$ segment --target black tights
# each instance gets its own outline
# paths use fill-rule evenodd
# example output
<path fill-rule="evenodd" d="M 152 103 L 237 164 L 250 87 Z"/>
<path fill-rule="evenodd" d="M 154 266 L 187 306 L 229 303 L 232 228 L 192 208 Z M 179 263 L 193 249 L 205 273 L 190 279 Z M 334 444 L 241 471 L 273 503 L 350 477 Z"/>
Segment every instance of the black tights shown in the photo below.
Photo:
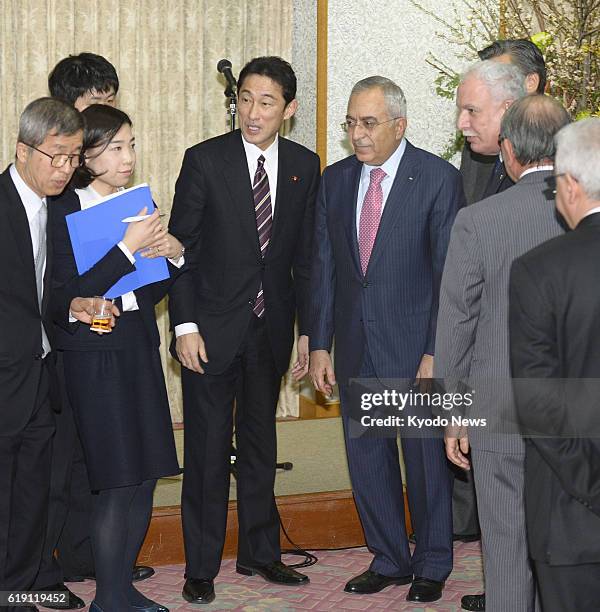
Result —
<path fill-rule="evenodd" d="M 95 603 L 105 612 L 134 612 L 133 604 L 141 607 L 151 605 L 151 602 L 132 586 L 132 571 L 148 527 L 152 510 L 153 492 L 157 480 L 147 480 L 138 485 L 128 486 L 101 490 L 92 496 L 92 516 L 91 539 L 95 565 L 96 581 L 96 590 Z"/>

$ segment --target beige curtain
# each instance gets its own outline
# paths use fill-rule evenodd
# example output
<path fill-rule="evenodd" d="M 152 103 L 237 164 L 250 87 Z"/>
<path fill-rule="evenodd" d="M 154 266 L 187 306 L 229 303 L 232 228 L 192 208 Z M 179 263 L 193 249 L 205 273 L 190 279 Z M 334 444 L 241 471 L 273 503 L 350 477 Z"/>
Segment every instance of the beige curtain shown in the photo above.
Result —
<path fill-rule="evenodd" d="M 0 162 L 3 168 L 13 160 L 19 114 L 28 102 L 47 93 L 47 75 L 57 61 L 69 54 L 90 51 L 103 55 L 116 66 L 120 80 L 117 105 L 131 115 L 139 149 L 135 182 L 149 182 L 158 205 L 163 212 L 169 213 L 175 183 L 185 148 L 228 129 L 223 78 L 216 72 L 216 64 L 221 57 L 231 59 L 235 75 L 247 60 L 257 55 L 274 54 L 290 59 L 292 46 L 292 0 L 264 0 L 249 2 L 234 0 L 33 0 L 0 0 Z M 162 354 L 174 422 L 182 420 L 179 367 L 168 355 L 168 318 L 164 302 L 157 311 L 162 340 Z"/>

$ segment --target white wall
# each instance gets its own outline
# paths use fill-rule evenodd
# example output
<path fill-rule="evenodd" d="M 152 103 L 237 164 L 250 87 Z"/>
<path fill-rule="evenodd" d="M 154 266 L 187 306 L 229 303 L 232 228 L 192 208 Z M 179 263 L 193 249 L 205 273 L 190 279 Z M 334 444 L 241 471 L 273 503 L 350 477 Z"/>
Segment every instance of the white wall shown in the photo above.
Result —
<path fill-rule="evenodd" d="M 407 0 L 328 0 L 328 165 L 344 157 L 350 152 L 344 146 L 344 135 L 339 126 L 345 117 L 348 97 L 353 84 L 360 79 L 376 74 L 390 78 L 404 89 L 408 108 L 408 125 L 407 136 L 413 144 L 439 154 L 445 147 L 452 133 L 455 115 L 453 103 L 436 95 L 434 83 L 437 73 L 425 61 L 429 50 L 440 57 L 448 56 L 453 65 L 455 60 L 435 34 L 439 26 L 429 17 L 417 9 Z M 452 18 L 452 2 L 448 0 L 420 0 L 422 5 L 448 20 Z"/>

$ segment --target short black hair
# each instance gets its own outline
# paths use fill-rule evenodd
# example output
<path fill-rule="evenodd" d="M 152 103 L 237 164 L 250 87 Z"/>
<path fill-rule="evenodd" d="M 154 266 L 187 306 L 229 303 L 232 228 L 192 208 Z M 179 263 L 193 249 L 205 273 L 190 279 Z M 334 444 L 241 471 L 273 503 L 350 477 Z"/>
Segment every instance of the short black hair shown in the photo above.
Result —
<path fill-rule="evenodd" d="M 238 82 L 238 91 L 241 89 L 244 81 L 250 75 L 255 74 L 268 77 L 277 83 L 281 86 L 286 105 L 290 103 L 296 97 L 297 80 L 290 63 L 277 56 L 265 56 L 252 59 L 244 66 L 239 75 Z"/>
<path fill-rule="evenodd" d="M 62 99 L 73 105 L 79 97 L 92 90 L 102 93 L 106 93 L 112 91 L 116 94 L 119 88 L 119 81 L 115 68 L 108 60 L 101 56 L 93 53 L 84 52 L 77 55 L 70 55 L 58 62 L 50 74 L 48 80 L 49 93 L 54 97 Z"/>
<path fill-rule="evenodd" d="M 523 72 L 525 76 L 535 73 L 539 76 L 539 82 L 537 90 L 539 94 L 544 94 L 547 78 L 546 67 L 543 55 L 537 46 L 531 41 L 527 39 L 506 39 L 504 40 L 497 40 L 488 46 L 478 52 L 479 58 L 482 60 L 492 59 L 501 55 L 508 54 L 511 58 L 513 63 Z"/>
<path fill-rule="evenodd" d="M 82 152 L 84 156 L 88 150 L 99 147 L 104 147 L 96 156 L 103 152 L 124 124 L 132 125 L 132 121 L 128 115 L 119 109 L 108 105 L 92 104 L 81 112 L 84 124 L 84 130 Z M 85 164 L 76 169 L 71 185 L 75 188 L 81 188 L 86 187 L 98 177 Z"/>

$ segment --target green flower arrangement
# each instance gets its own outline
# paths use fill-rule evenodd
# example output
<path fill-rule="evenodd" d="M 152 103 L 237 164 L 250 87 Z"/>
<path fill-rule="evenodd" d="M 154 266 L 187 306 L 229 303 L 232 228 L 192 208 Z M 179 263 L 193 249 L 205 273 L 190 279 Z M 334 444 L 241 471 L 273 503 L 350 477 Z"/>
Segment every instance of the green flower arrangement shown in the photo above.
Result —
<path fill-rule="evenodd" d="M 467 63 L 478 60 L 477 51 L 497 39 L 516 38 L 528 38 L 537 45 L 544 55 L 548 74 L 547 93 L 559 99 L 575 119 L 600 115 L 600 0 L 456 0 L 453 5 L 453 19 L 448 21 L 423 6 L 416 0 L 408 0 L 417 8 L 444 28 L 435 34 L 444 41 L 453 52 L 454 57 L 444 61 L 430 53 L 426 61 L 439 72 L 435 82 L 436 93 L 443 98 L 454 100 L 460 76 L 459 70 Z M 462 138 L 456 136 L 446 147 L 442 154 L 445 159 L 449 159 L 462 148 Z"/>

